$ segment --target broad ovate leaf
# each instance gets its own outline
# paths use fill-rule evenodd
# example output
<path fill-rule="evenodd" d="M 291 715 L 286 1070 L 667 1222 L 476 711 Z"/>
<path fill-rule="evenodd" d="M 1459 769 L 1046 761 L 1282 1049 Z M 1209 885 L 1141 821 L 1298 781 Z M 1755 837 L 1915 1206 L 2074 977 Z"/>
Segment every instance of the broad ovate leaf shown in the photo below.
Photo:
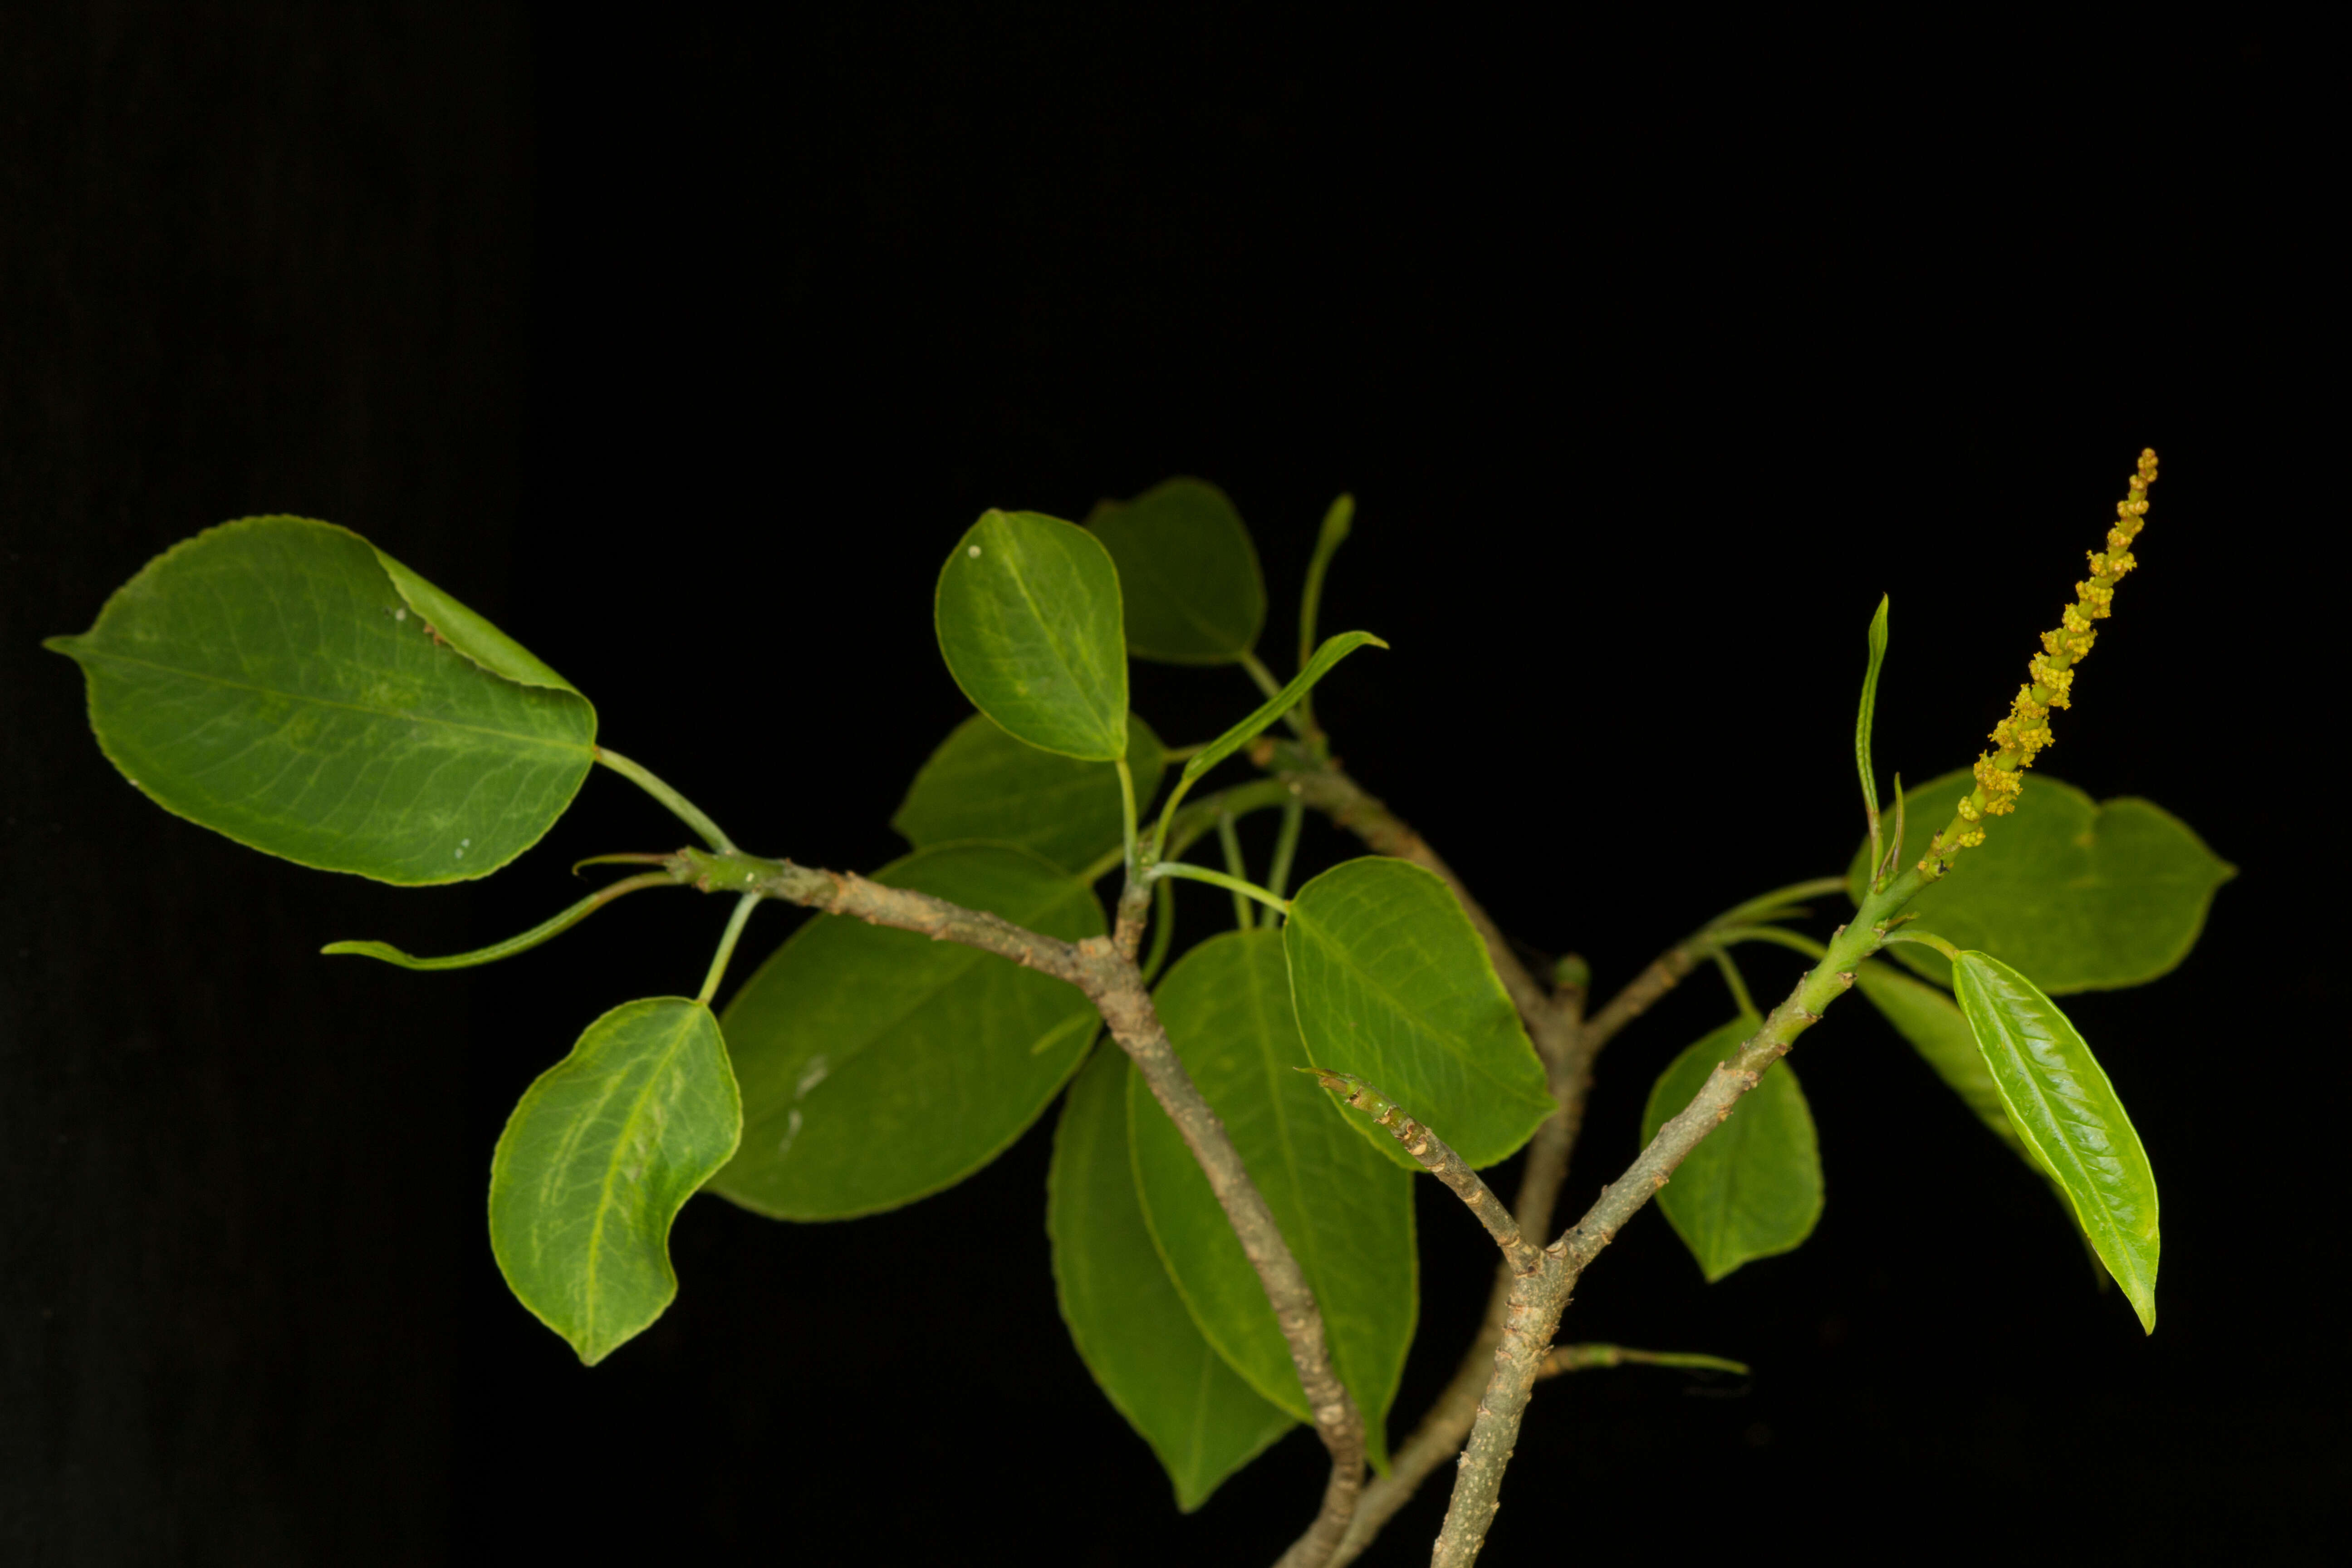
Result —
<path fill-rule="evenodd" d="M 840 1219 L 899 1206 L 959 1183 L 1003 1152 L 1043 1111 L 1085 1056 L 1098 1016 L 1074 986 L 963 944 L 848 920 L 819 916 L 800 929 L 746 982 L 723 1016 L 745 1107 L 743 1146 L 712 1184 L 713 1191 L 766 1216 L 797 1220 Z M 966 844 L 919 850 L 873 873 L 872 881 L 929 893 L 1072 942 L 1103 933 L 1102 911 L 1089 889 L 1050 862 L 1006 845 Z"/>
<path fill-rule="evenodd" d="M 1128 686 L 1119 582 L 1110 556 L 1092 533 L 1067 522 L 1036 513 L 990 510 L 961 537 L 941 569 L 936 594 L 935 624 L 942 655 L 956 682 L 974 706 L 1013 737 L 1046 751 L 1086 761 L 1107 762 L 1121 758 L 1126 749 Z"/>
<path fill-rule="evenodd" d="M 2097 803 L 2075 787 L 2037 771 L 2029 774 L 2013 813 L 1988 821 L 1986 842 L 1964 854 L 1948 876 L 1923 889 L 1908 907 L 1921 924 L 1961 947 L 1981 950 L 2033 974 L 2048 994 L 2132 986 L 2155 979 L 2176 966 L 2195 944 L 2217 888 L 2236 873 L 2178 818 L 2145 799 L 2126 797 Z M 1952 820 L 1954 804 L 1976 787 L 1966 771 L 1942 776 L 1907 793 L 1907 826 L 1900 868 L 1923 857 L 1931 836 Z M 1949 984 L 1949 963 L 1925 944 L 1906 943 L 1891 949 L 1898 961 L 1928 979 Z M 1849 868 L 1850 891 L 1860 897 L 1866 847 Z"/>
<path fill-rule="evenodd" d="M 1793 1250 L 1811 1234 L 1823 1207 L 1823 1181 L 1814 1122 L 1795 1075 L 1784 1060 L 1764 1074 L 1725 1120 L 1684 1159 L 1656 1201 L 1711 1284 L 1748 1262 Z M 1757 1030 L 1761 1020 L 1750 1016 L 1734 1019 L 1683 1050 L 1655 1080 L 1643 1115 L 1643 1144 L 1698 1094 L 1716 1068 Z"/>
<path fill-rule="evenodd" d="M 570 804 L 594 759 L 595 713 L 584 697 L 489 624 L 353 533 L 329 523 L 292 517 L 256 517 L 218 526 L 168 550 L 110 598 L 89 633 L 47 643 L 82 666 L 91 723 L 104 754 L 159 805 L 250 847 L 308 866 L 414 886 L 488 876 L 536 842 Z"/>
<path fill-rule="evenodd" d="M 1087 526 L 1108 549 L 1116 563 L 1124 597 L 1127 647 L 1138 657 L 1175 664 L 1211 665 L 1235 661 L 1254 647 L 1265 620 L 1265 594 L 1259 561 L 1245 526 L 1229 500 L 1215 486 L 1195 479 L 1170 479 L 1129 501 L 1104 501 L 1088 516 Z"/>
<path fill-rule="evenodd" d="M 672 1224 L 686 1202 L 735 1150 L 741 1123 L 740 1103 L 718 1022 L 706 1005 L 667 996 L 625 1003 L 592 1023 L 567 1058 L 536 1079 L 518 1103 L 496 1147 L 489 1198 L 490 1237 L 497 1262 L 516 1298 L 593 1365 L 658 1319 L 677 1292 L 667 1244 Z"/>
<path fill-rule="evenodd" d="M 2082 1230 L 2131 1303 L 2146 1331 L 2152 1333 L 2155 1321 L 2154 1290 L 2160 1250 L 2158 1192 L 2146 1151 L 2101 1065 L 2065 1015 L 2034 984 L 2000 959 L 1969 950 L 1952 965 L 1956 996 L 2012 1123 L 2069 1198 Z"/>
<path fill-rule="evenodd" d="M 1296 1014 L 1314 1067 L 1356 1075 L 1375 1086 L 1446 1142 L 1473 1167 L 1489 1166 L 1516 1152 L 1555 1109 L 1540 1063 L 1476 933 L 1451 890 L 1435 876 L 1403 860 L 1371 856 L 1344 863 L 1310 880 L 1297 893 L 1283 931 Z M 1402 1169 L 1421 1169 L 1385 1131 L 1360 1117 L 1342 1117 L 1358 1135 Z"/>
<path fill-rule="evenodd" d="M 1127 1082 L 1134 1070 L 1121 1051 L 1097 1050 L 1071 1085 L 1056 1129 L 1047 1183 L 1047 1226 L 1059 1306 L 1079 1355 L 1110 1402 L 1150 1447 L 1171 1479 L 1180 1509 L 1189 1512 L 1294 1425 L 1293 1418 L 1255 1393 L 1203 1339 L 1161 1265 L 1139 1204 L 1128 1135 Z"/>
<path fill-rule="evenodd" d="M 1347 1125 L 1311 1076 L 1297 1070 L 1310 1064 L 1291 1008 L 1281 935 L 1261 929 L 1222 934 L 1194 949 L 1171 970 L 1155 993 L 1156 1008 L 1187 1071 L 1215 1111 L 1276 1219 L 1321 1310 L 1334 1370 L 1363 1412 L 1372 1462 L 1386 1469 L 1385 1425 L 1412 1334 L 1418 1307 L 1412 1180 Z M 1129 1118 L 1138 1194 L 1167 1271 L 1202 1334 L 1258 1392 L 1302 1421 L 1309 1415 L 1296 1368 L 1267 1297 L 1194 1156 L 1139 1075 L 1129 1085 Z"/>
<path fill-rule="evenodd" d="M 964 840 L 989 840 L 1016 844 L 1075 873 L 1124 842 L 1121 787 L 1114 767 L 1045 752 L 1014 739 L 983 715 L 973 715 L 958 727 L 924 764 L 890 824 L 916 847 Z M 1127 754 L 1139 809 L 1155 795 L 1165 767 L 1162 743 L 1146 724 L 1129 713 Z"/>

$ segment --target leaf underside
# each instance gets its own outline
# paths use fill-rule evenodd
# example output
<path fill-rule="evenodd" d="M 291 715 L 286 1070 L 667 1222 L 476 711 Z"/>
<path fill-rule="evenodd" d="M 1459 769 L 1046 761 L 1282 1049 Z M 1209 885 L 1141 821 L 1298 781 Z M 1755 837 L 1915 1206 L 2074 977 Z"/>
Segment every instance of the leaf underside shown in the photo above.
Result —
<path fill-rule="evenodd" d="M 1262 929 L 1223 933 L 1194 949 L 1171 969 L 1154 994 L 1157 1010 L 1185 1068 L 1224 1126 L 1303 1271 L 1322 1311 L 1333 1368 L 1364 1414 L 1371 1461 L 1386 1471 L 1385 1426 L 1412 1335 L 1418 1308 L 1412 1178 L 1367 1145 L 1303 1068 L 1309 1062 L 1292 1012 L 1280 933 Z M 1302 1421 L 1310 1418 L 1298 1375 L 1264 1289 L 1190 1149 L 1138 1075 L 1129 1083 L 1128 1110 L 1138 1194 L 1166 1269 L 1204 1337 L 1258 1392 Z"/>
<path fill-rule="evenodd" d="M 964 840 L 988 840 L 1018 845 L 1075 873 L 1123 842 L 1123 809 L 1119 782 L 1113 767 L 1046 752 L 1016 740 L 983 715 L 975 714 L 959 726 L 928 760 L 890 822 L 916 847 Z M 1128 752 L 1139 807 L 1151 801 L 1165 770 L 1161 741 L 1141 721 L 1129 713 Z"/>
<path fill-rule="evenodd" d="M 159 805 L 254 848 L 312 867 L 412 886 L 486 877 L 532 846 L 570 804 L 594 759 L 595 712 L 584 698 L 495 628 L 345 529 L 307 519 L 266 516 L 220 525 L 161 555 L 108 600 L 89 633 L 48 642 L 84 668 L 91 725 L 107 757 Z"/>
<path fill-rule="evenodd" d="M 1176 664 L 1206 665 L 1233 662 L 1255 647 L 1265 616 L 1265 593 L 1255 549 L 1237 511 L 1220 489 L 1203 480 L 1180 478 L 1165 481 L 1129 501 L 1104 501 L 1089 515 L 1087 525 L 1108 549 L 1117 566 L 1124 599 L 1127 647 L 1139 657 Z"/>
<path fill-rule="evenodd" d="M 492 1245 L 499 1266 L 517 1298 L 593 1365 L 658 1319 L 677 1292 L 667 1240 L 678 1210 L 734 1151 L 741 1122 L 740 1100 L 717 1019 L 699 1003 L 674 997 L 627 1002 L 592 1023 L 566 1058 L 538 1078 L 520 1100 L 496 1148 L 488 1203 Z"/>
<path fill-rule="evenodd" d="M 1139 1204 L 1128 1144 L 1127 1083 L 1134 1071 L 1122 1052 L 1108 1048 L 1096 1053 L 1072 1084 L 1058 1123 L 1048 1176 L 1047 1226 L 1060 1310 L 1079 1354 L 1110 1402 L 1153 1449 L 1174 1488 L 1180 1510 L 1194 1510 L 1228 1478 L 1294 1426 L 1292 1418 L 1255 1392 L 1202 1338 L 1163 1268 Z"/>
<path fill-rule="evenodd" d="M 898 1207 L 952 1185 L 990 1163 L 1040 1115 L 1085 1055 L 1098 1018 L 1076 987 L 964 944 L 853 921 L 815 917 L 767 960 L 726 1008 L 723 1020 L 746 1105 L 743 1147 L 711 1184 L 714 1191 L 757 1213 L 793 1220 L 837 1219 Z M 1103 933 L 1101 909 L 1087 888 L 1051 863 L 1009 846 L 963 844 L 919 850 L 873 873 L 872 881 L 929 893 L 1071 942 Z"/>
<path fill-rule="evenodd" d="M 1797 1079 L 1784 1060 L 1761 1077 L 1727 1119 L 1685 1157 L 1656 1201 L 1711 1284 L 1748 1262 L 1793 1250 L 1811 1236 L 1823 1207 L 1823 1183 L 1815 1127 Z M 1734 1054 L 1761 1022 L 1749 1016 L 1726 1024 L 1682 1051 L 1654 1082 L 1643 1118 L 1643 1144 L 1696 1097 L 1720 1062 Z"/>
<path fill-rule="evenodd" d="M 1519 1149 L 1554 1109 L 1542 1067 L 1475 930 L 1444 882 L 1403 860 L 1368 856 L 1331 868 L 1299 889 L 1283 931 L 1296 1014 L 1314 1066 L 1362 1077 L 1446 1141 L 1473 1168 L 1491 1165 Z M 1344 1121 L 1391 1163 L 1416 1173 L 1421 1168 L 1381 1130 L 1360 1116 Z"/>

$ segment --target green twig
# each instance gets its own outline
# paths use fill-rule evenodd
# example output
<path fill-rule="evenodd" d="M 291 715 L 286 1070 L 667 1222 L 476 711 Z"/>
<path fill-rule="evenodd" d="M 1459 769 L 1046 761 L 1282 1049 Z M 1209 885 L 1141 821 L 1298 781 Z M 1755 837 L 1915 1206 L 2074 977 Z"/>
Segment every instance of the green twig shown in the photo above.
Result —
<path fill-rule="evenodd" d="M 712 819 L 667 783 L 638 763 L 606 747 L 594 747 L 596 761 L 630 779 L 692 828 L 709 847 L 721 853 L 734 853 L 736 847 Z"/>
<path fill-rule="evenodd" d="M 473 952 L 435 958 L 415 958 L 381 941 L 348 941 L 331 943 L 320 950 L 324 955 L 366 955 L 409 970 L 434 971 L 471 967 L 496 962 L 541 945 L 614 900 L 632 891 L 653 887 L 680 885 L 682 879 L 667 870 L 641 874 L 609 885 L 574 903 L 552 918 L 520 934 Z"/>
<path fill-rule="evenodd" d="M 1150 874 L 1153 878 L 1178 877 L 1219 886 L 1255 900 L 1286 915 L 1290 908 L 1289 902 L 1246 880 L 1205 868 L 1177 861 L 1164 861 L 1154 867 Z"/>
<path fill-rule="evenodd" d="M 1216 830 L 1228 875 L 1237 883 L 1246 883 L 1246 871 L 1237 834 L 1230 813 L 1220 813 L 1216 822 Z M 1250 897 L 1238 889 L 1233 895 L 1237 928 L 1245 931 L 1255 928 L 1255 914 Z"/>
<path fill-rule="evenodd" d="M 742 931 L 752 910 L 761 900 L 761 895 L 755 892 L 743 894 L 738 900 L 696 1000 L 706 1005 L 709 1004 L 720 984 Z"/>

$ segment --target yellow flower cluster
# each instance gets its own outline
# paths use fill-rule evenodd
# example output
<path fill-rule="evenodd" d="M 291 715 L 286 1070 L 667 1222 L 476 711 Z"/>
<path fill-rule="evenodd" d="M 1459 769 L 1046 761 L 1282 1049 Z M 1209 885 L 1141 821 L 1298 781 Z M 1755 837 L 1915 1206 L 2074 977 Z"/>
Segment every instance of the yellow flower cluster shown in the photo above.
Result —
<path fill-rule="evenodd" d="M 2148 505 L 2147 492 L 2158 475 L 2154 450 L 2143 450 L 2126 498 L 2117 505 L 2117 521 L 2105 536 L 2105 550 L 2089 552 L 2090 578 L 2076 584 L 2076 601 L 2065 608 L 2059 628 L 2042 634 L 2042 650 L 2029 662 L 2030 682 L 2021 688 L 2009 713 L 1990 733 L 1996 751 L 1980 756 L 1973 770 L 1978 787 L 1958 803 L 1958 816 L 1950 826 L 1935 837 L 1918 868 L 1927 876 L 1941 876 L 1958 851 L 1983 843 L 1982 819 L 2012 812 L 2022 787 L 2021 774 L 2053 739 L 2049 725 L 2050 710 L 2069 706 L 2074 668 L 2096 642 L 2094 622 L 2110 616 L 2116 584 L 2137 564 L 2129 548 L 2140 531 Z"/>

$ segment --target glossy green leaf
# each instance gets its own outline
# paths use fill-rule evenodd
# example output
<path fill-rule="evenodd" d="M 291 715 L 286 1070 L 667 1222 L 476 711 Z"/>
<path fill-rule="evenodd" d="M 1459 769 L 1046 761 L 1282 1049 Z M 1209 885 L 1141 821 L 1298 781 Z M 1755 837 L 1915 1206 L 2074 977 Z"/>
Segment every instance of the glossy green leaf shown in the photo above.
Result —
<path fill-rule="evenodd" d="M 1075 872 L 1123 842 L 1121 791 L 1116 770 L 1108 763 L 1081 762 L 1028 745 L 1010 736 L 983 715 L 973 715 L 956 729 L 924 764 L 890 825 L 917 847 L 962 840 L 989 840 L 1016 844 Z M 1165 769 L 1161 741 L 1130 712 L 1127 754 L 1139 809 L 1155 796 Z"/>
<path fill-rule="evenodd" d="M 567 1058 L 536 1079 L 520 1100 L 496 1147 L 489 1198 L 490 1239 L 498 1263 L 515 1296 L 592 1365 L 654 1322 L 677 1295 L 667 1240 L 678 1210 L 736 1149 L 742 1110 L 718 1022 L 707 1007 L 685 998 L 667 997 L 625 1003 L 591 1024 Z"/>
<path fill-rule="evenodd" d="M 1866 962 L 1856 972 L 1858 988 L 1978 1119 L 2050 1185 L 2070 1224 L 2075 1223 L 2072 1200 L 2037 1152 L 2016 1131 L 1971 1028 L 1950 994 L 1877 962 Z"/>
<path fill-rule="evenodd" d="M 1037 513 L 990 510 L 965 532 L 941 568 L 936 594 L 935 625 L 943 657 L 955 680 L 974 706 L 1017 739 L 1045 750 L 1087 761 L 1107 762 L 1122 757 L 1127 742 L 1128 684 L 1119 582 L 1109 554 L 1094 536 L 1075 525 Z"/>
<path fill-rule="evenodd" d="M 1308 881 L 1296 895 L 1283 932 L 1296 1011 L 1314 1066 L 1362 1077 L 1407 1109 L 1475 1168 L 1493 1164 L 1517 1150 L 1554 1110 L 1543 1068 L 1476 933 L 1452 892 L 1436 876 L 1402 860 L 1373 857 L 1346 862 Z M 1341 1119 L 1360 1136 L 1403 1169 L 1420 1169 L 1387 1134 L 1361 1118 Z"/>
<path fill-rule="evenodd" d="M 2154 1290 L 2160 1248 L 2157 1185 L 2144 1148 L 2104 1070 L 2081 1036 L 2053 1001 L 2016 970 L 1986 953 L 1964 951 L 1953 967 L 1956 995 L 2013 1124 L 2064 1191 L 2085 1236 L 2134 1308 L 2146 1331 L 2152 1333 L 2155 1321 Z"/>
<path fill-rule="evenodd" d="M 2083 791 L 2038 771 L 2029 775 L 2014 813 L 1990 821 L 1986 843 L 1966 852 L 1949 876 L 1921 891 L 1909 907 L 1921 924 L 1958 946 L 1985 951 L 2035 975 L 2050 994 L 2130 986 L 2151 981 L 2175 967 L 2195 944 L 2216 889 L 2235 874 L 2183 822 L 2148 801 L 2130 796 L 2095 804 Z M 1974 788 L 1971 774 L 1958 771 L 1911 791 L 1902 867 L 1917 862 L 1933 834 L 1951 822 L 1953 803 Z M 1891 948 L 1898 961 L 1926 977 L 1948 985 L 1949 963 L 1923 943 Z M 1866 847 L 1849 868 L 1849 890 L 1859 900 Z"/>
<path fill-rule="evenodd" d="M 1334 1370 L 1364 1414 L 1372 1462 L 1386 1470 L 1385 1424 L 1412 1338 L 1418 1304 L 1411 1176 L 1381 1157 L 1337 1115 L 1313 1078 L 1296 1069 L 1310 1065 L 1292 1012 L 1281 937 L 1263 929 L 1224 933 L 1194 949 L 1171 970 L 1155 993 L 1156 1008 L 1188 1072 L 1220 1118 L 1304 1272 L 1322 1311 Z M 1258 1392 L 1301 1421 L 1310 1417 L 1296 1368 L 1266 1295 L 1193 1155 L 1138 1075 L 1129 1084 L 1129 1120 L 1139 1195 L 1160 1254 L 1202 1333 Z"/>
<path fill-rule="evenodd" d="M 758 1214 L 795 1220 L 838 1219 L 899 1206 L 956 1184 L 993 1160 L 1039 1116 L 1084 1057 L 1098 1016 L 1073 986 L 969 946 L 853 921 L 818 917 L 801 928 L 744 985 L 722 1016 L 745 1103 L 745 1135 L 738 1155 L 712 1182 L 713 1190 Z M 1066 941 L 1103 934 L 1102 912 L 1090 889 L 1051 863 L 1012 847 L 981 844 L 921 849 L 873 873 L 876 883 L 918 889 Z"/>
<path fill-rule="evenodd" d="M 1265 589 L 1254 544 L 1239 514 L 1219 489 L 1200 479 L 1181 478 L 1169 479 L 1127 502 L 1103 501 L 1090 514 L 1087 525 L 1108 550 L 1117 565 L 1125 605 L 1127 647 L 1138 657 L 1178 664 L 1208 665 L 1235 661 L 1255 646 L 1265 615 Z"/>
<path fill-rule="evenodd" d="M 1811 1234 L 1823 1206 L 1823 1183 L 1815 1127 L 1798 1080 L 1785 1060 L 1763 1075 L 1729 1117 L 1687 1155 L 1656 1201 L 1711 1284 L 1748 1262 L 1795 1249 Z M 1642 1138 L 1644 1145 L 1696 1097 L 1716 1068 L 1757 1030 L 1761 1020 L 1749 1016 L 1729 1022 L 1682 1051 L 1654 1082 L 1643 1113 Z"/>
<path fill-rule="evenodd" d="M 1201 1506 L 1221 1483 L 1291 1428 L 1292 1418 L 1255 1393 L 1202 1338 L 1162 1267 L 1139 1207 L 1129 1152 L 1125 1085 L 1134 1071 L 1121 1051 L 1099 1049 L 1073 1081 L 1058 1122 L 1047 1182 L 1047 1224 L 1059 1307 L 1079 1354 L 1108 1398 L 1151 1447 L 1173 1484 L 1179 1507 L 1188 1512 Z"/>
<path fill-rule="evenodd" d="M 260 517 L 221 525 L 166 551 L 109 599 L 89 633 L 45 645 L 77 659 L 86 677 L 90 720 L 104 754 L 159 805 L 250 847 L 309 866 L 415 886 L 486 877 L 534 844 L 569 805 L 593 761 L 594 712 L 585 699 L 494 627 L 356 535 L 331 524 L 291 517 Z"/>

